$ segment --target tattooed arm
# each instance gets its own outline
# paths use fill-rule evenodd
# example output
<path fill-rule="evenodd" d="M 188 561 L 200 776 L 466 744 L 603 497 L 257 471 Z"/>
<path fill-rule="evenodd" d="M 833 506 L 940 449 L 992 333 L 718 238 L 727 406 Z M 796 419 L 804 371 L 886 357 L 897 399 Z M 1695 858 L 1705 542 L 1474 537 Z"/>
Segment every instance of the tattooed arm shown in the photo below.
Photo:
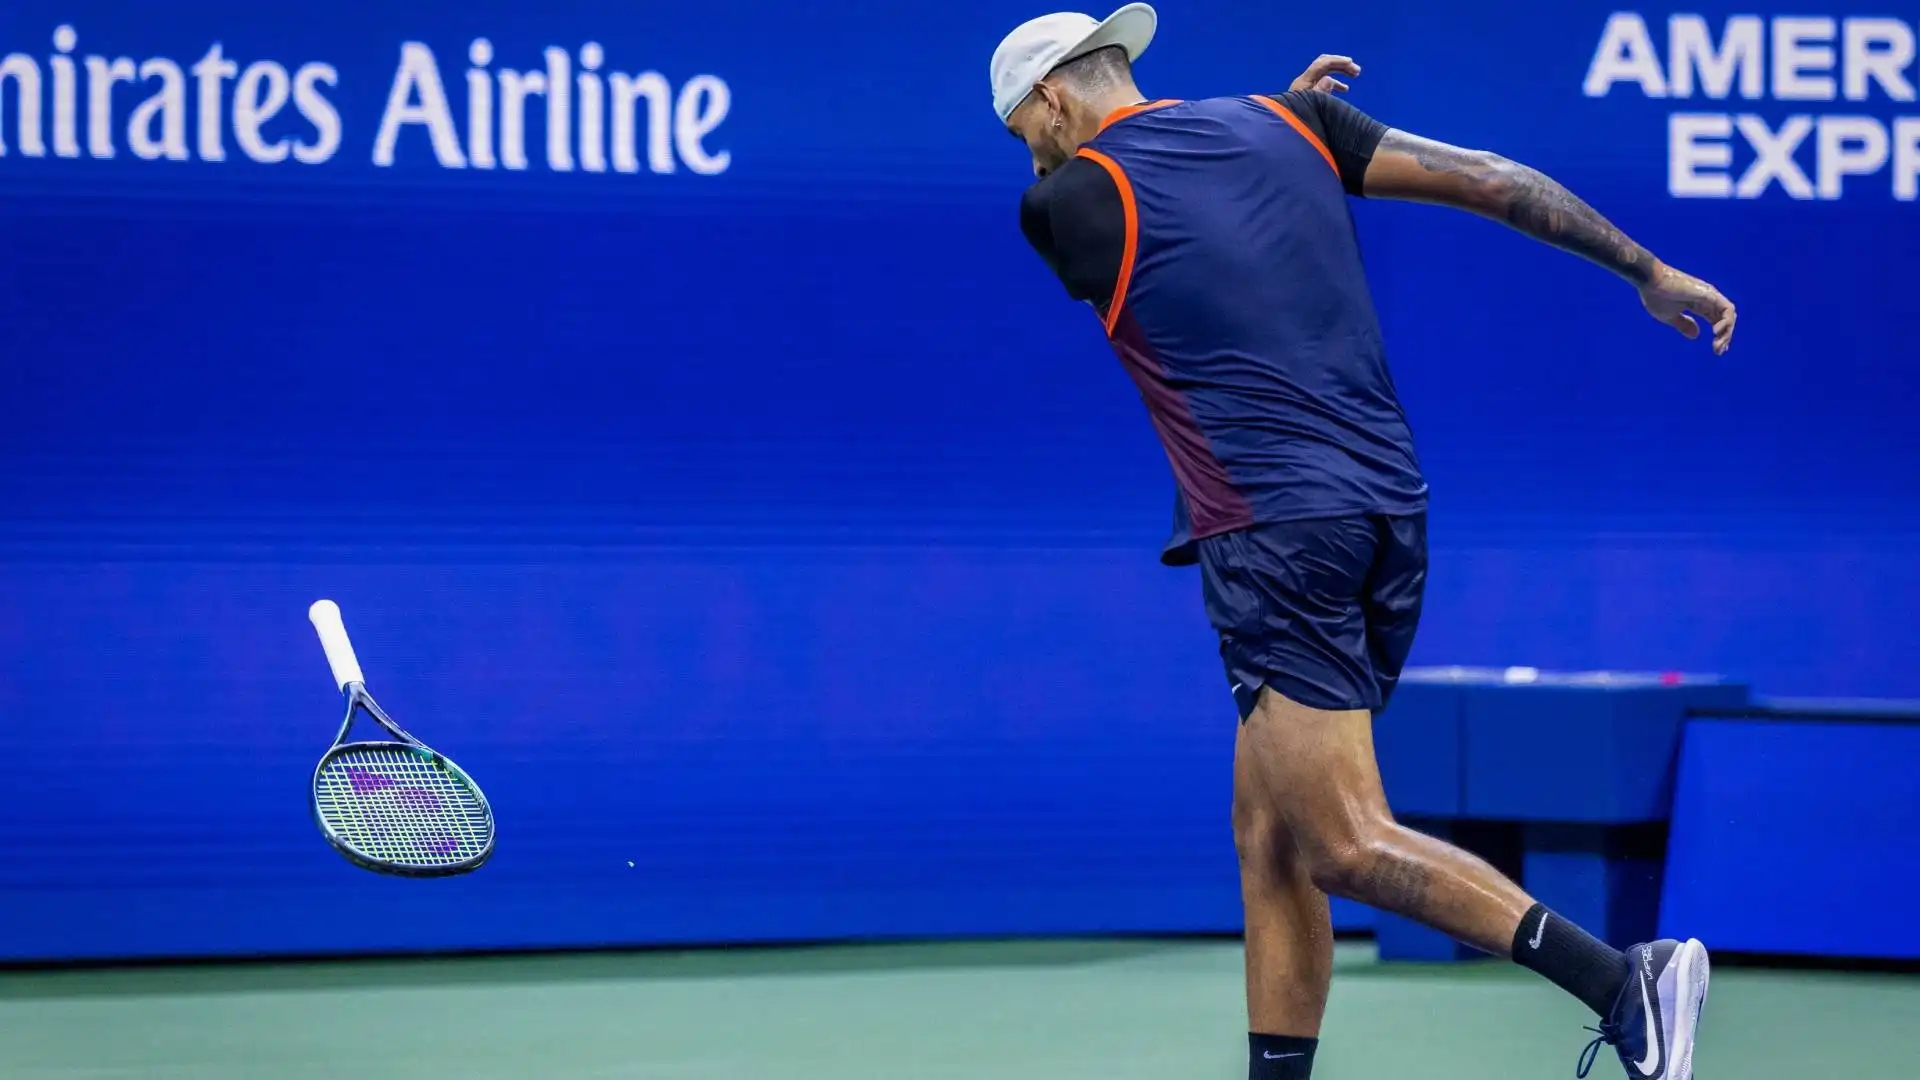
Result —
<path fill-rule="evenodd" d="M 1566 188 L 1536 170 L 1488 152 L 1463 149 L 1394 130 L 1388 131 L 1375 151 L 1363 181 L 1366 196 L 1448 205 L 1500 221 L 1531 237 L 1594 262 L 1634 284 L 1650 314 L 1693 339 L 1700 332 L 1689 311 L 1712 324 L 1715 352 L 1724 353 L 1731 343 L 1736 317 L 1735 307 L 1710 284 L 1665 265 Z"/>

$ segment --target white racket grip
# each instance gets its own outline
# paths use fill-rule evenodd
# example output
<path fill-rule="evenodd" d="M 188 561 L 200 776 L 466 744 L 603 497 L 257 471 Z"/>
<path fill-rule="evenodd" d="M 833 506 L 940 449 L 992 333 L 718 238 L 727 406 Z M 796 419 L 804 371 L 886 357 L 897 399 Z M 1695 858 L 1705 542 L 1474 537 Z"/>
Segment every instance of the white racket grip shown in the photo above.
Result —
<path fill-rule="evenodd" d="M 344 691 L 347 686 L 357 683 L 364 684 L 364 677 L 344 625 L 339 607 L 333 600 L 323 599 L 314 603 L 309 610 L 309 617 L 317 632 L 331 670 L 339 688 Z"/>

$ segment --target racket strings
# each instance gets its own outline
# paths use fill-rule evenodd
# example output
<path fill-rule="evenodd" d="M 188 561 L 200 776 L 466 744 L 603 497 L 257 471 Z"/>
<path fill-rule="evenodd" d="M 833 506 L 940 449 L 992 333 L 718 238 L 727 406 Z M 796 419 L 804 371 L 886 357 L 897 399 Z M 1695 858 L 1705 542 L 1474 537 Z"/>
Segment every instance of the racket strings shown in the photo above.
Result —
<path fill-rule="evenodd" d="M 341 842 L 369 857 L 389 864 L 426 869 L 456 865 L 480 856 L 492 842 L 491 814 L 466 779 L 440 761 L 400 746 L 348 747 L 325 761 L 315 780 L 315 805 L 320 818 Z"/>

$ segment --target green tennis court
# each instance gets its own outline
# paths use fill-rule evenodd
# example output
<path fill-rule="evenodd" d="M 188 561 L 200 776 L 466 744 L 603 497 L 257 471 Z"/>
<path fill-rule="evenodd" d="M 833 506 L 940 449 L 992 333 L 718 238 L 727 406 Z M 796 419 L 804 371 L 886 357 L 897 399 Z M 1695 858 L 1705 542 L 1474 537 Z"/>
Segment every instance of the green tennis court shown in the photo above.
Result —
<path fill-rule="evenodd" d="M 1237 942 L 1076 941 L 840 947 L 0 973 L 0 1076 L 8 1080 L 409 1078 L 876 1078 L 995 1078 L 1001 1080 L 1231 1078 L 1246 1073 Z M 1427 967 L 1379 966 L 1367 945 L 1343 945 L 1317 1076 L 1329 1080 L 1570 1076 L 1583 1040 L 1579 1007 L 1523 972 L 1497 963 Z M 1698 1060 L 1701 1075 L 1742 1080 L 1894 1080 L 1915 1075 L 1905 1037 L 1920 1017 L 1920 979 L 1903 975 L 1810 973 L 1728 968 L 1717 970 Z M 1618 1065 L 1603 1059 L 1594 1075 L 1613 1076 Z"/>

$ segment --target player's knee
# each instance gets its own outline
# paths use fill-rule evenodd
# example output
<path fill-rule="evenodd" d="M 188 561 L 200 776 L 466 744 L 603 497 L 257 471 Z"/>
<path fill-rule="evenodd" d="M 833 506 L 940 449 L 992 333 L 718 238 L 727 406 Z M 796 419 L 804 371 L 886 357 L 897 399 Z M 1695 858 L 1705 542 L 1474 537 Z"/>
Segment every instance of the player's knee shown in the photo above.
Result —
<path fill-rule="evenodd" d="M 1232 808 L 1232 829 L 1236 851 L 1243 867 L 1269 860 L 1283 836 L 1283 827 L 1277 814 L 1268 808 L 1257 805 L 1252 800 L 1236 797 Z"/>
<path fill-rule="evenodd" d="M 1309 858 L 1309 874 L 1315 886 L 1330 895 L 1350 899 L 1364 899 L 1370 882 L 1377 877 L 1377 869 L 1390 854 L 1388 844 L 1382 830 L 1364 827 L 1332 842 L 1316 844 Z"/>
<path fill-rule="evenodd" d="M 1285 886 L 1301 877 L 1302 868 L 1292 836 L 1281 814 L 1274 808 L 1254 801 L 1236 798 L 1233 810 L 1233 833 L 1243 884 L 1258 890 Z"/>

